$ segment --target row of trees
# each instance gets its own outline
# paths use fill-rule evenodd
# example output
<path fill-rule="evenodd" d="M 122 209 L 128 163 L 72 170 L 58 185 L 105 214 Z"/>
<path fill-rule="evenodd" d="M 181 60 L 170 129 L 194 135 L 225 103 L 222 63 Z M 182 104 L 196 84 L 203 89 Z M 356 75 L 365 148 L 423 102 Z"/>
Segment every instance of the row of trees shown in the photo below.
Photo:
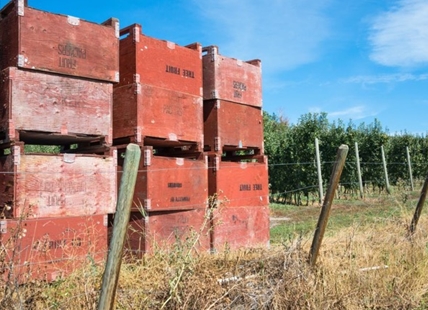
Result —
<path fill-rule="evenodd" d="M 414 179 L 425 179 L 428 169 L 428 135 L 413 135 L 405 132 L 391 136 L 378 120 L 368 124 L 363 123 L 357 126 L 350 120 L 346 125 L 343 121 L 333 122 L 328 122 L 327 113 L 309 113 L 302 116 L 295 125 L 290 125 L 287 120 L 277 115 L 264 112 L 265 151 L 269 158 L 269 179 L 273 201 L 286 201 L 301 204 L 305 198 L 307 204 L 310 198 L 318 195 L 318 182 L 316 164 L 315 138 L 319 138 L 319 147 L 322 164 L 322 179 L 327 183 L 330 177 L 332 166 L 336 156 L 337 148 L 342 144 L 348 145 L 349 149 L 345 167 L 341 179 L 341 186 L 348 192 L 358 192 L 358 182 L 355 143 L 358 143 L 361 171 L 364 187 L 381 191 L 385 189 L 385 180 L 382 162 L 381 147 L 384 147 L 388 170 L 389 181 L 391 185 L 396 185 L 400 182 L 408 182 L 409 174 L 406 147 L 409 148 Z"/>

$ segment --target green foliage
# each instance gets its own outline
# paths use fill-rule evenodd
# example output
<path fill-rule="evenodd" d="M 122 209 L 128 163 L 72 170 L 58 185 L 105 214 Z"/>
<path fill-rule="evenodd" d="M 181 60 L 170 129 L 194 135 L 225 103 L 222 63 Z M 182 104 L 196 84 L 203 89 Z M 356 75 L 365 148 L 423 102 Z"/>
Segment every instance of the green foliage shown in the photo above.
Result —
<path fill-rule="evenodd" d="M 369 124 L 362 123 L 358 127 L 351 121 L 347 124 L 340 120 L 336 122 L 329 123 L 326 113 L 309 113 L 302 116 L 295 125 L 291 125 L 281 117 L 264 112 L 265 151 L 269 158 L 269 178 L 272 202 L 303 204 L 304 197 L 307 205 L 312 201 L 318 201 L 318 183 L 315 150 L 315 138 L 319 139 L 319 145 L 322 167 L 323 187 L 327 186 L 338 148 L 342 144 L 348 145 L 349 149 L 346 162 L 341 179 L 341 185 L 346 194 L 356 195 L 359 190 L 356 157 L 356 143 L 358 147 L 362 178 L 365 189 L 381 191 L 385 190 L 385 181 L 381 150 L 383 145 L 387 163 L 389 180 L 391 185 L 396 185 L 404 180 L 409 181 L 409 174 L 406 151 L 407 146 L 410 151 L 414 179 L 424 179 L 428 171 L 428 137 L 407 134 L 391 135 L 383 128 L 379 120 L 375 119 L 373 123 Z"/>

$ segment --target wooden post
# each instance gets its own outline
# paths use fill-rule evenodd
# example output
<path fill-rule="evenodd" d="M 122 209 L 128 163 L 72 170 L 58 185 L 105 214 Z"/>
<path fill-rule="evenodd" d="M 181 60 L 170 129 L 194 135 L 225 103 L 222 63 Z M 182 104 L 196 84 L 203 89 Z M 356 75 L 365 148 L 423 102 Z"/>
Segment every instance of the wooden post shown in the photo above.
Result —
<path fill-rule="evenodd" d="M 311 266 L 315 265 L 325 230 L 327 224 L 332 202 L 334 197 L 334 194 L 339 182 L 341 174 L 343 170 L 347 154 L 349 149 L 347 145 L 341 145 L 338 149 L 335 164 L 332 171 L 327 192 L 325 197 L 320 215 L 315 232 L 309 256 L 309 262 Z"/>
<path fill-rule="evenodd" d="M 357 168 L 358 177 L 360 192 L 360 198 L 363 199 L 364 197 L 364 190 L 362 180 L 361 170 L 360 165 L 359 151 L 358 147 L 358 143 L 356 141 L 355 143 L 356 160 Z"/>
<path fill-rule="evenodd" d="M 412 174 L 411 159 L 409 149 L 410 148 L 406 147 L 407 159 L 409 172 L 410 180 L 411 190 L 414 191 L 414 187 Z"/>
<path fill-rule="evenodd" d="M 114 301 L 119 274 L 122 260 L 123 249 L 127 227 L 129 220 L 131 207 L 139 165 L 141 155 L 141 151 L 139 146 L 135 144 L 129 144 L 126 149 L 123 172 L 121 179 L 112 235 L 105 270 L 103 276 L 101 293 L 98 305 L 98 310 L 108 310 L 114 308 Z"/>
<path fill-rule="evenodd" d="M 427 176 L 424 183 L 421 193 L 420 198 L 417 205 L 412 221 L 410 227 L 410 234 L 412 234 L 415 232 L 417 224 L 419 220 L 425 201 L 427 193 L 428 187 L 428 176 Z"/>
<path fill-rule="evenodd" d="M 391 194 L 391 191 L 389 181 L 387 167 L 385 156 L 384 148 L 382 144 L 381 149 L 382 159 L 384 170 L 385 181 L 387 193 L 390 194 Z"/>
<path fill-rule="evenodd" d="M 319 203 L 322 203 L 322 200 L 324 196 L 323 189 L 323 183 L 321 171 L 321 165 L 319 149 L 319 143 L 318 138 L 315 138 L 316 159 L 317 165 L 318 180 L 319 186 Z"/>

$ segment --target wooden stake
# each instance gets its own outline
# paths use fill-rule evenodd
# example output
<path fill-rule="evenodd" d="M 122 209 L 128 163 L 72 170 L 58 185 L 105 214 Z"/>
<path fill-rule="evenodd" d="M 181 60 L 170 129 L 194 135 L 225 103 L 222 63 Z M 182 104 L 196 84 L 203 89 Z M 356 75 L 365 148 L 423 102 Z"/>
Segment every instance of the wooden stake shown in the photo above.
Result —
<path fill-rule="evenodd" d="M 344 166 L 347 154 L 349 149 L 347 145 L 341 145 L 338 149 L 335 164 L 333 168 L 329 183 L 329 184 L 320 215 L 315 232 L 309 256 L 309 262 L 311 266 L 315 265 L 326 227 L 335 191 L 338 185 Z"/>
<path fill-rule="evenodd" d="M 106 265 L 103 277 L 100 299 L 98 305 L 98 310 L 107 310 L 114 309 L 114 302 L 117 284 L 119 276 L 122 259 L 123 250 L 128 222 L 129 222 L 131 206 L 133 197 L 140 159 L 141 155 L 141 151 L 139 146 L 135 144 L 129 144 L 126 149 L 123 171 L 120 186 L 114 222 L 112 237 L 110 244 Z"/>

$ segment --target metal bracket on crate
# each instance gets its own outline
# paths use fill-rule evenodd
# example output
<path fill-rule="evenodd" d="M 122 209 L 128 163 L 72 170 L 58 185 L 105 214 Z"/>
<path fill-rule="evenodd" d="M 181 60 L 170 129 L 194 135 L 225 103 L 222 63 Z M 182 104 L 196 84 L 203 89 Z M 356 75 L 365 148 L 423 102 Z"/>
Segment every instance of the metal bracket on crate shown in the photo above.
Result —
<path fill-rule="evenodd" d="M 140 38 L 140 28 L 137 26 L 136 25 L 133 29 L 133 41 L 134 43 L 138 43 Z"/>
<path fill-rule="evenodd" d="M 18 1 L 17 14 L 20 16 L 24 16 L 24 10 L 25 4 L 25 0 L 18 0 L 17 3 Z"/>
<path fill-rule="evenodd" d="M 150 210 L 151 208 L 151 199 L 144 199 L 144 207 L 146 210 Z"/>
<path fill-rule="evenodd" d="M 1 222 L 0 220 L 0 233 L 7 233 L 7 222 L 6 220 L 2 220 Z"/>
<path fill-rule="evenodd" d="M 213 169 L 214 171 L 218 171 L 219 170 L 219 166 L 220 158 L 217 156 L 215 156 L 213 163 L 213 167 L 214 165 Z"/>
<path fill-rule="evenodd" d="M 215 137 L 214 140 L 214 149 L 215 151 L 219 151 L 221 148 L 221 137 Z"/>
<path fill-rule="evenodd" d="M 217 90 L 213 90 L 212 92 L 211 90 L 211 98 L 218 98 L 218 91 Z"/>
<path fill-rule="evenodd" d="M 71 153 L 64 153 L 63 156 L 63 162 L 68 163 L 74 163 L 75 161 L 76 155 Z"/>
<path fill-rule="evenodd" d="M 72 25 L 74 26 L 78 26 L 80 23 L 80 19 L 76 17 L 72 16 L 67 16 L 67 22 Z"/>
<path fill-rule="evenodd" d="M 135 94 L 141 94 L 141 90 L 142 88 L 140 83 L 136 83 Z"/>
<path fill-rule="evenodd" d="M 17 57 L 17 66 L 19 67 L 23 67 L 25 64 L 25 56 L 21 54 L 20 53 Z"/>
<path fill-rule="evenodd" d="M 140 143 L 142 139 L 141 135 L 142 137 L 142 130 L 140 126 L 136 126 L 138 127 L 135 127 L 134 132 L 134 137 L 136 142 L 139 143 Z"/>
<path fill-rule="evenodd" d="M 151 164 L 152 150 L 150 149 L 145 149 L 144 152 L 144 166 L 150 166 Z"/>
<path fill-rule="evenodd" d="M 13 146 L 13 161 L 15 165 L 19 165 L 20 164 L 21 150 L 20 146 Z"/>

